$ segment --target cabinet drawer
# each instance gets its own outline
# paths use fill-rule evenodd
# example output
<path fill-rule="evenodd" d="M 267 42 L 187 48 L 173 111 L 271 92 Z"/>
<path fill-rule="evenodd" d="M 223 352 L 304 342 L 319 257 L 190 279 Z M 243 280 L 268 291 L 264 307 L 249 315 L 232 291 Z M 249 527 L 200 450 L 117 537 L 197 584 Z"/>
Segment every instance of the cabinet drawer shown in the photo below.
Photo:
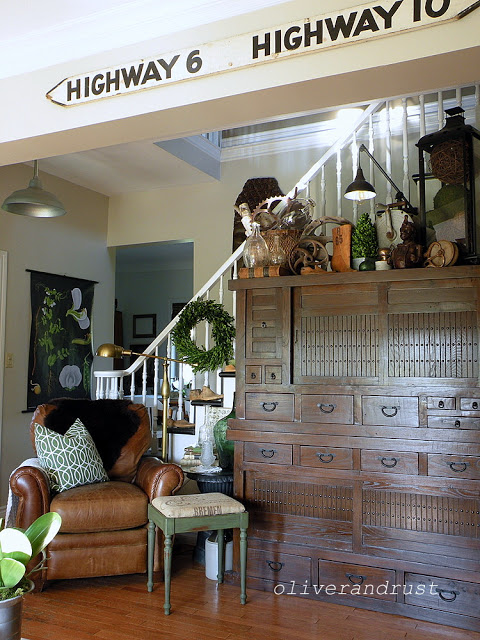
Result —
<path fill-rule="evenodd" d="M 265 384 L 282 384 L 282 365 L 265 365 Z"/>
<path fill-rule="evenodd" d="M 456 417 L 428 416 L 427 421 L 427 426 L 431 428 L 440 428 L 463 429 L 480 429 L 480 419 L 478 418 L 463 417 L 457 416 Z"/>
<path fill-rule="evenodd" d="M 308 446 L 300 446 L 300 464 L 303 466 L 331 469 L 353 469 L 353 464 L 352 449 L 344 448 L 318 447 Z"/>
<path fill-rule="evenodd" d="M 480 479 L 480 457 L 474 456 L 468 456 L 453 454 L 428 454 L 428 476 L 459 477 L 471 479 Z"/>
<path fill-rule="evenodd" d="M 395 571 L 392 570 L 320 560 L 318 564 L 319 574 L 319 579 L 318 584 L 329 585 L 335 585 L 335 592 L 371 597 L 382 600 L 395 601 L 395 596 L 393 586 L 395 583 Z"/>
<path fill-rule="evenodd" d="M 451 410 L 455 409 L 456 401 L 456 397 L 427 397 L 427 408 L 430 409 Z"/>
<path fill-rule="evenodd" d="M 245 393 L 245 415 L 246 419 L 285 421 L 293 421 L 293 414 L 294 398 L 293 394 Z"/>
<path fill-rule="evenodd" d="M 418 475 L 418 453 L 414 452 L 401 452 L 391 451 L 369 450 L 361 450 L 361 469 L 364 471 L 374 471 Z"/>
<path fill-rule="evenodd" d="M 353 424 L 353 396 L 333 395 L 301 395 L 301 409 L 302 421 L 307 422 L 331 423 L 340 424 Z"/>
<path fill-rule="evenodd" d="M 245 368 L 245 384 L 262 384 L 262 369 L 261 365 L 247 365 Z"/>
<path fill-rule="evenodd" d="M 480 610 L 480 585 L 461 581 L 427 576 L 418 574 L 406 573 L 405 579 L 406 588 L 405 593 L 405 603 L 428 608 L 477 617 Z"/>
<path fill-rule="evenodd" d="M 363 424 L 368 425 L 395 426 L 418 427 L 419 422 L 418 417 L 418 397 L 362 396 L 362 403 Z"/>
<path fill-rule="evenodd" d="M 461 398 L 460 401 L 460 409 L 463 411 L 475 411 L 480 410 L 480 397 L 475 397 L 477 398 Z"/>
<path fill-rule="evenodd" d="M 308 585 L 312 585 L 311 570 L 311 558 L 290 554 L 280 553 L 275 550 L 268 551 L 253 549 L 248 549 L 248 557 L 247 574 L 250 576 L 270 580 L 277 582 L 284 582 L 295 581 L 304 584 L 306 580 Z"/>
<path fill-rule="evenodd" d="M 292 446 L 285 444 L 258 443 L 254 442 L 246 442 L 244 446 L 244 460 L 248 462 L 257 462 L 292 465 Z"/>

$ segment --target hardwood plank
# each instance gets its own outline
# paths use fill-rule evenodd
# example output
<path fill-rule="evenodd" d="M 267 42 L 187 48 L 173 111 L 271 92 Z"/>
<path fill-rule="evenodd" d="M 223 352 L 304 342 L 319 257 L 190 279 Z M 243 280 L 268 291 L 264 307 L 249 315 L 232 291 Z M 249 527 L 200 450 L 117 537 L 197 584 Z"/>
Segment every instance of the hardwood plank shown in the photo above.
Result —
<path fill-rule="evenodd" d="M 157 582 L 152 593 L 147 592 L 144 574 L 88 579 L 56 581 L 50 584 L 44 592 L 29 594 L 25 599 L 22 635 L 30 640 L 125 640 L 135 638 L 154 640 L 164 636 L 172 640 L 183 640 L 187 637 L 221 640 L 292 640 L 309 640 L 316 638 L 327 640 L 422 640 L 452 638 L 452 628 L 384 613 L 379 613 L 328 602 L 323 602 L 249 589 L 246 606 L 240 605 L 238 586 L 226 583 L 217 588 L 216 582 L 206 579 L 203 566 L 193 564 L 191 560 L 191 546 L 183 545 L 174 549 L 174 573 L 172 581 L 172 615 L 165 616 L 163 610 L 163 583 Z M 455 640 L 480 640 L 480 633 L 455 629 Z"/>

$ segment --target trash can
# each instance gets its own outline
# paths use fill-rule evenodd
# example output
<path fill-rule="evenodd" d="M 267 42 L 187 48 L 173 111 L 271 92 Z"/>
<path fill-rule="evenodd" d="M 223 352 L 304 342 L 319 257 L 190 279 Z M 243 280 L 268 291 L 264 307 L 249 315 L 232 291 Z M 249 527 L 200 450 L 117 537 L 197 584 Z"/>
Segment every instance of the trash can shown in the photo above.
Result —
<path fill-rule="evenodd" d="M 214 532 L 205 542 L 205 574 L 208 579 L 217 581 L 218 569 L 218 553 L 217 532 Z M 233 569 L 233 540 L 229 539 L 230 535 L 225 541 L 225 557 L 224 568 L 226 572 Z"/>

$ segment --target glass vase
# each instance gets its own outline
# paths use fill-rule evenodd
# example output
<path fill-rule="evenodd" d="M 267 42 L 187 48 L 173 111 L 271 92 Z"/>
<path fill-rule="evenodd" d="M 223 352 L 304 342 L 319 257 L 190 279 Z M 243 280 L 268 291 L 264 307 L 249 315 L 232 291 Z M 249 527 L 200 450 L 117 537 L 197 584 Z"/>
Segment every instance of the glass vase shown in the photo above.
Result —
<path fill-rule="evenodd" d="M 252 225 L 252 234 L 246 238 L 243 254 L 243 260 L 246 267 L 251 268 L 267 266 L 269 263 L 269 251 L 266 243 L 260 232 L 260 224 L 253 222 Z"/>
<path fill-rule="evenodd" d="M 270 249 L 270 258 L 269 263 L 270 265 L 286 267 L 288 260 L 286 252 L 282 246 L 280 241 L 281 239 L 280 235 L 276 234 L 273 237 L 273 243 Z"/>
<path fill-rule="evenodd" d="M 236 417 L 235 410 L 235 395 L 233 401 L 233 406 L 231 412 L 226 416 L 220 419 L 214 426 L 213 430 L 215 443 L 220 467 L 225 471 L 229 471 L 233 470 L 234 450 L 234 442 L 227 439 L 226 433 L 228 426 L 228 420 Z"/>

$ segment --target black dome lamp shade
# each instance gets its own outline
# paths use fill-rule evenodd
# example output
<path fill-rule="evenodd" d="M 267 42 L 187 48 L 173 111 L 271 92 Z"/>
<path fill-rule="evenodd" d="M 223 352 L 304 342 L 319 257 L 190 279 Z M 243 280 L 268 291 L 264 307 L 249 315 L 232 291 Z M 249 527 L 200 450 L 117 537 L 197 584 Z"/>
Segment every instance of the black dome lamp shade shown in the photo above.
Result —
<path fill-rule="evenodd" d="M 374 188 L 365 178 L 362 170 L 359 164 L 355 179 L 347 188 L 345 192 L 344 197 L 351 200 L 361 201 L 374 198 L 377 193 Z"/>

